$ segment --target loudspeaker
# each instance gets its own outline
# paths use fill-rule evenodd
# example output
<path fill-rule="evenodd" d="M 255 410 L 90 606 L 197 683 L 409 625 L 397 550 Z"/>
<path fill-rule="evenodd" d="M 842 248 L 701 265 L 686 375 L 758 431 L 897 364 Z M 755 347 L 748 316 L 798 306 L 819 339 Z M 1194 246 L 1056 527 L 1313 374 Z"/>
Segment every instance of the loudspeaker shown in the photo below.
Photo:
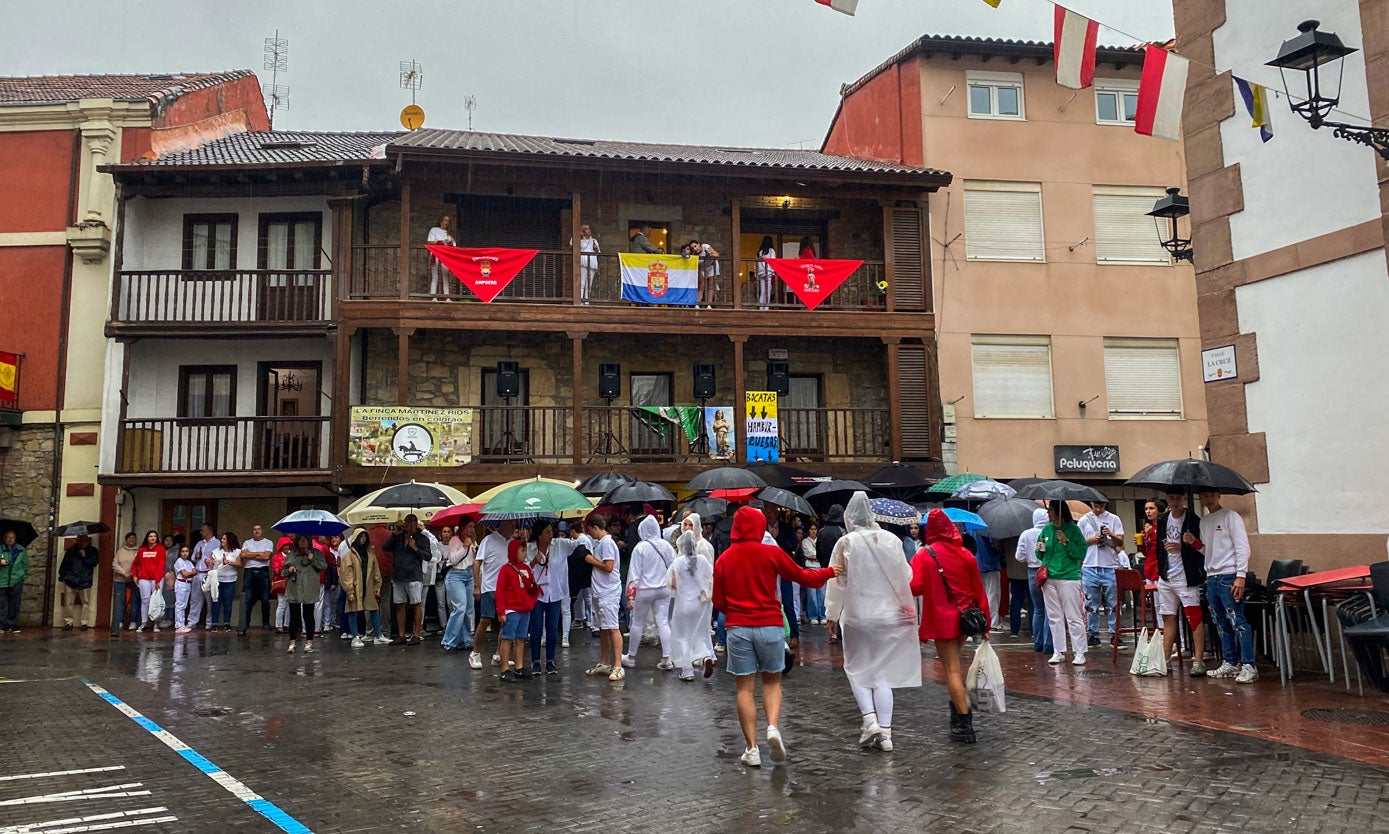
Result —
<path fill-rule="evenodd" d="M 621 393 L 620 375 L 621 371 L 619 364 L 611 363 L 604 363 L 599 365 L 598 392 L 600 398 L 606 400 L 620 399 Z"/>
<path fill-rule="evenodd" d="M 695 364 L 693 368 L 693 398 L 698 399 L 705 399 L 714 398 L 716 391 L 716 375 L 715 366 L 710 364 Z"/>
<path fill-rule="evenodd" d="M 781 396 L 789 396 L 789 364 L 784 361 L 767 361 L 767 380 L 768 388 Z"/>
<path fill-rule="evenodd" d="M 497 365 L 496 382 L 496 393 L 499 398 L 506 399 L 518 397 L 520 393 L 519 364 L 513 361 L 499 361 Z"/>

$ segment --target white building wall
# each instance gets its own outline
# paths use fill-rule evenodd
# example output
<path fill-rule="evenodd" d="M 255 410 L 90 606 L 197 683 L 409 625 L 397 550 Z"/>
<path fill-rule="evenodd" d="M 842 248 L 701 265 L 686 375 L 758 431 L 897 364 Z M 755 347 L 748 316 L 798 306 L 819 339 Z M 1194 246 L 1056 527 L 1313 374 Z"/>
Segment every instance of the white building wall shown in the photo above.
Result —
<path fill-rule="evenodd" d="M 236 269 L 256 269 L 260 217 L 264 213 L 321 212 L 323 220 L 323 269 L 329 267 L 327 254 L 332 244 L 330 214 L 326 196 L 294 197 L 257 197 L 252 195 L 238 198 L 132 198 L 126 205 L 123 268 L 127 270 L 179 269 L 182 263 L 183 217 L 189 214 L 238 213 Z"/>

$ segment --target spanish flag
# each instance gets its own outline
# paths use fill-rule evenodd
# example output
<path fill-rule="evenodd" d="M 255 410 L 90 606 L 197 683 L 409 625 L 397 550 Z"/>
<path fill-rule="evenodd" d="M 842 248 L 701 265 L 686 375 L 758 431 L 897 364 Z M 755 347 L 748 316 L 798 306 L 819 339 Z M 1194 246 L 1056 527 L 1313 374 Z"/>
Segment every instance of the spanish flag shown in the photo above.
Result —
<path fill-rule="evenodd" d="M 0 352 L 0 400 L 14 400 L 16 396 L 19 358 L 15 353 Z"/>
<path fill-rule="evenodd" d="M 1268 89 L 1264 86 L 1252 83 L 1239 77 L 1233 77 L 1236 87 L 1252 120 L 1251 127 L 1259 128 L 1262 141 L 1267 142 L 1273 137 L 1273 133 L 1268 104 Z"/>

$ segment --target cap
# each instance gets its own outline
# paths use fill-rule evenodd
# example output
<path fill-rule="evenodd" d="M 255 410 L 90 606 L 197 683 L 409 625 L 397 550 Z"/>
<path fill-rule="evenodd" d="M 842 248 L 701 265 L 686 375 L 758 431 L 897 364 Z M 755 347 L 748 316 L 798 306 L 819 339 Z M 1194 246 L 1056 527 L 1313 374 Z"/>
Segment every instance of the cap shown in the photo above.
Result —
<path fill-rule="evenodd" d="M 561 520 L 558 524 L 558 532 L 563 533 L 568 533 L 570 529 L 569 522 Z"/>

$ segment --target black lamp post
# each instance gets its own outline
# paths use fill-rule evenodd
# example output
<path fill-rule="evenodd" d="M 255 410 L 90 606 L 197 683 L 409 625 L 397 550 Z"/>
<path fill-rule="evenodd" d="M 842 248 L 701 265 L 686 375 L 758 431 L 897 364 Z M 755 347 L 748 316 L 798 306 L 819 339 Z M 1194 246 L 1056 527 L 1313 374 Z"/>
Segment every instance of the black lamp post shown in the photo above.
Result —
<path fill-rule="evenodd" d="M 1180 188 L 1170 186 L 1166 191 L 1166 196 L 1157 200 L 1152 211 L 1148 212 L 1148 216 L 1154 217 L 1159 241 L 1163 248 L 1169 252 L 1174 260 L 1193 262 L 1193 252 L 1190 238 L 1180 238 L 1178 231 L 1178 219 L 1190 215 L 1189 198 L 1180 195 Z M 1168 220 L 1169 227 L 1165 238 L 1161 222 L 1164 218 Z"/>
<path fill-rule="evenodd" d="M 1276 58 L 1265 65 L 1278 67 L 1292 110 L 1300 115 L 1316 130 L 1326 125 L 1333 128 L 1335 136 L 1372 147 L 1385 159 L 1389 159 L 1389 129 L 1354 125 L 1331 121 L 1326 118 L 1339 102 L 1344 68 L 1343 58 L 1359 50 L 1345 45 L 1336 34 L 1318 31 L 1319 21 L 1307 20 L 1298 25 L 1299 35 L 1283 43 Z M 1302 84 L 1298 83 L 1293 73 L 1303 73 Z M 1294 88 L 1300 89 L 1298 94 L 1291 93 Z M 1290 75 L 1294 79 L 1290 86 Z"/>

